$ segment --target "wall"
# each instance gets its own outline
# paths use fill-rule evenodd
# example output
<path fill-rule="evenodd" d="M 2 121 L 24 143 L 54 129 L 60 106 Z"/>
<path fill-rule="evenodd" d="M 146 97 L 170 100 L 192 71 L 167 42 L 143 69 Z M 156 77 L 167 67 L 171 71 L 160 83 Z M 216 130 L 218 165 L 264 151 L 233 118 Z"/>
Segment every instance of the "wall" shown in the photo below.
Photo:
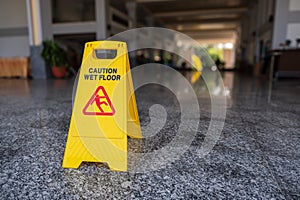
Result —
<path fill-rule="evenodd" d="M 29 56 L 30 53 L 29 48 L 29 44 L 27 24 L 26 4 L 26 0 L 1 0 L 0 13 L 0 57 L 18 57 Z"/>
<path fill-rule="evenodd" d="M 296 44 L 296 39 L 300 39 L 300 1 L 298 0 L 290 0 L 289 5 L 289 20 L 292 21 L 288 23 L 287 27 L 287 31 L 286 38 L 292 40 L 292 44 L 290 45 L 295 46 Z"/>
<path fill-rule="evenodd" d="M 280 43 L 284 43 L 286 39 L 288 39 L 292 41 L 292 42 L 291 46 L 295 46 L 295 40 L 296 38 L 300 38 L 300 1 L 298 0 L 276 0 L 275 15 L 275 20 L 273 32 L 273 37 L 272 48 L 280 48 Z"/>
<path fill-rule="evenodd" d="M 240 48 L 243 49 L 241 53 L 241 60 L 246 62 L 251 65 L 255 65 L 256 63 L 260 62 L 263 56 L 262 50 L 265 46 L 267 42 L 272 40 L 273 27 L 274 15 L 274 8 L 275 0 L 263 0 L 258 2 L 253 1 L 249 3 L 251 3 L 250 8 L 244 16 L 242 21 L 241 28 Z M 263 43 L 263 47 L 260 46 L 261 42 Z"/>

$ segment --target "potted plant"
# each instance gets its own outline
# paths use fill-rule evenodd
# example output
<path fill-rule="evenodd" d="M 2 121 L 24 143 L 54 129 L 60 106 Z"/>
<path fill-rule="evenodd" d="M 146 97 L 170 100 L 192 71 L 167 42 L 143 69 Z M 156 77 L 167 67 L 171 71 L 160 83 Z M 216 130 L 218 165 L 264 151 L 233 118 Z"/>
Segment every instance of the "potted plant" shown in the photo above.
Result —
<path fill-rule="evenodd" d="M 43 50 L 41 54 L 47 65 L 51 67 L 51 70 L 55 78 L 61 78 L 65 77 L 67 66 L 68 62 L 67 55 L 66 51 L 62 48 L 55 42 L 50 40 L 46 40 L 48 41 L 43 41 Z"/>

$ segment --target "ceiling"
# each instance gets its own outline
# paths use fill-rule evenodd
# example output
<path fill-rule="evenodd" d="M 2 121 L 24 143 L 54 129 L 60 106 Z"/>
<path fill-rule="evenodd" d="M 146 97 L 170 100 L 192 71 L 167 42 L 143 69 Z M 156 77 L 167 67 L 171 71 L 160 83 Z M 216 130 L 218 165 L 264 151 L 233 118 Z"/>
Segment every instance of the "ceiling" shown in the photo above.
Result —
<path fill-rule="evenodd" d="M 243 16 L 248 9 L 251 2 L 251 0 L 135 0 L 138 4 L 142 5 L 148 9 L 153 13 L 154 17 L 168 28 L 182 32 L 198 40 L 217 41 L 225 41 L 232 42 L 235 37 L 236 31 L 240 24 Z"/>

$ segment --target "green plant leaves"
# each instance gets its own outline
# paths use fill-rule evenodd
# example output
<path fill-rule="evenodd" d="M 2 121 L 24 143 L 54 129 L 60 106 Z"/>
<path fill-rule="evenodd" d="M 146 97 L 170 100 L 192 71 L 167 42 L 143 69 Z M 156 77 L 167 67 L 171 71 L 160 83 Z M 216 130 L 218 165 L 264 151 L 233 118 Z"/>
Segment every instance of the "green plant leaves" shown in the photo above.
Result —
<path fill-rule="evenodd" d="M 65 50 L 62 48 L 55 42 L 51 40 L 45 40 L 47 41 L 43 41 L 43 50 L 41 54 L 41 55 L 47 64 L 51 66 L 67 66 L 68 62 L 67 58 L 67 54 Z"/>

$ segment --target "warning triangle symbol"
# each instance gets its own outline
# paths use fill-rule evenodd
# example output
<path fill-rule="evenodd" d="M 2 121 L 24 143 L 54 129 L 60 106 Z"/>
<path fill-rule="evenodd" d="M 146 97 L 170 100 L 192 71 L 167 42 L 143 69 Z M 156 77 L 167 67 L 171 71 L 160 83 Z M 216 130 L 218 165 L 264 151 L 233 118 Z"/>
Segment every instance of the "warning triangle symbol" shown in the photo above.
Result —
<path fill-rule="evenodd" d="M 82 111 L 84 115 L 89 115 L 106 116 L 110 116 L 114 115 L 115 111 L 115 110 L 111 102 L 110 98 L 109 98 L 105 89 L 103 86 L 99 86 L 95 91 L 94 93 L 85 106 Z"/>

